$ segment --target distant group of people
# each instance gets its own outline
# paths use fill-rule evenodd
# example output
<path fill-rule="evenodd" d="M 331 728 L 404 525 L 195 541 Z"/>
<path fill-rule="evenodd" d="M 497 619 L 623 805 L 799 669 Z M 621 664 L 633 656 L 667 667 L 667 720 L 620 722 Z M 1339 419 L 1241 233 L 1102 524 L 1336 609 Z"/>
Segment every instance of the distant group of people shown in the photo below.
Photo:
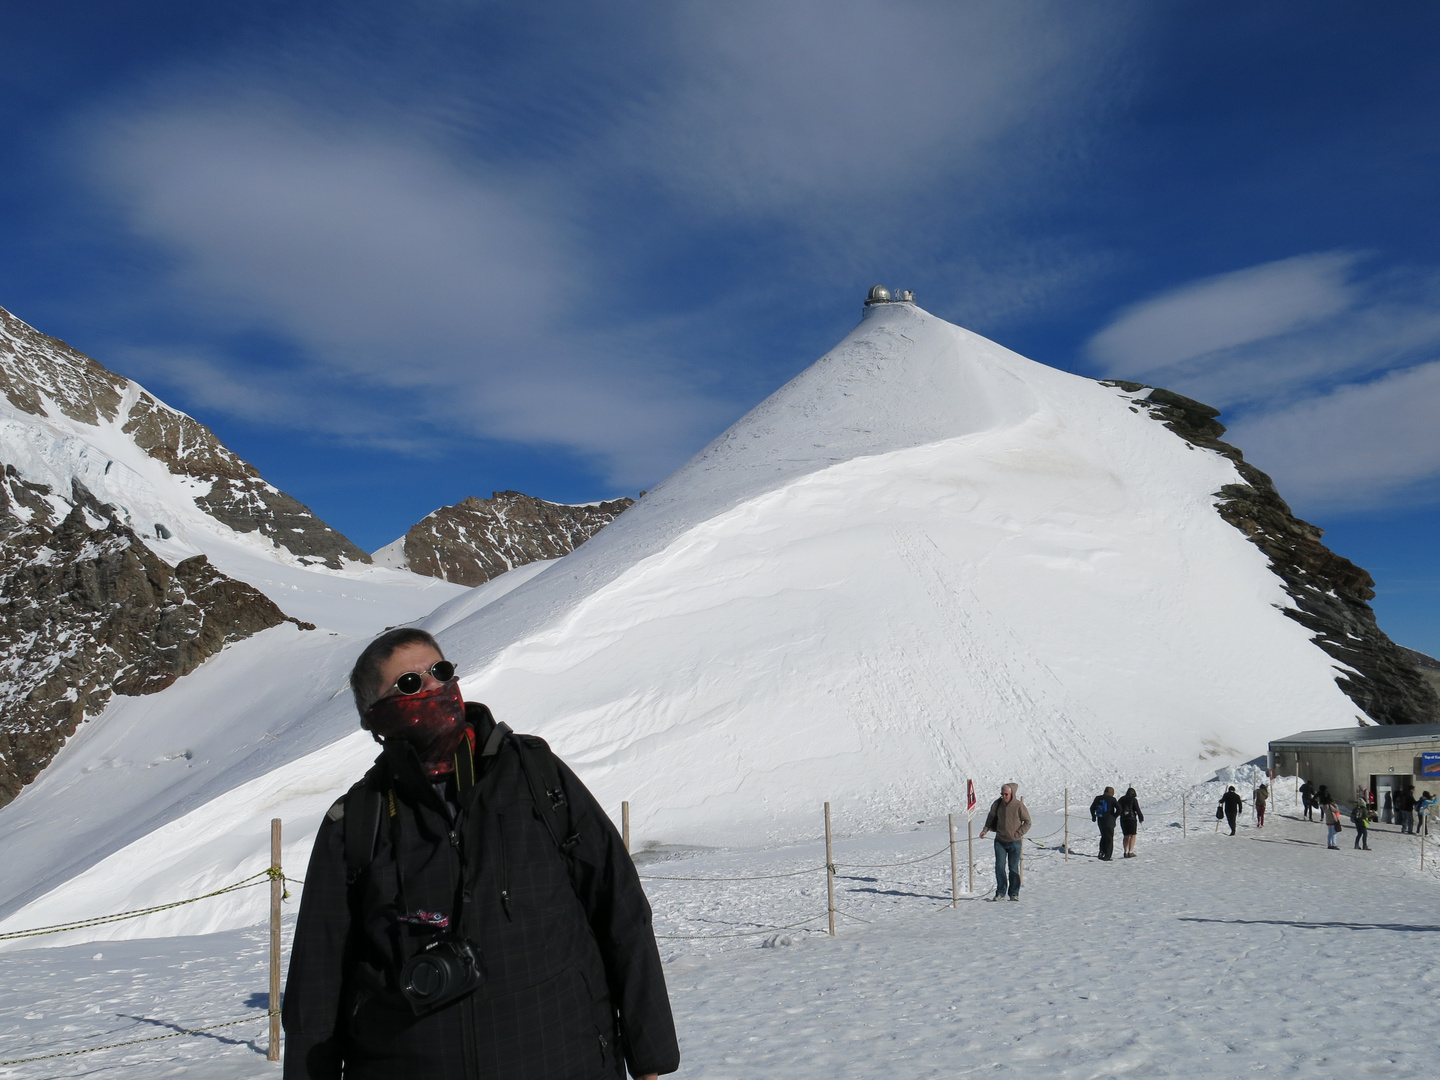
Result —
<path fill-rule="evenodd" d="M 989 810 L 979 838 L 994 833 L 996 888 L 989 901 L 1020 899 L 1022 843 L 1033 822 L 1018 794 L 1018 783 L 1005 783 Z M 1139 825 L 1145 821 L 1134 786 L 1117 798 L 1115 787 L 1108 787 L 1091 802 L 1090 814 L 1099 831 L 1098 860 L 1113 861 L 1115 828 L 1120 825 L 1124 858 L 1134 858 Z M 1400 824 L 1404 834 L 1427 832 L 1430 810 L 1440 799 L 1425 790 L 1418 798 L 1410 787 L 1393 796 L 1385 793 L 1381 822 Z M 1299 789 L 1306 819 L 1314 822 L 1316 813 L 1327 828 L 1327 848 L 1337 850 L 1343 812 L 1326 785 L 1304 782 Z M 1348 817 L 1355 831 L 1354 849 L 1368 851 L 1369 826 L 1377 819 L 1369 791 L 1359 788 Z M 1217 804 L 1215 821 L 1227 823 L 1233 837 L 1246 802 L 1233 784 L 1229 786 Z M 1271 792 L 1266 782 L 1252 788 L 1252 802 L 1257 828 L 1263 828 Z"/>
<path fill-rule="evenodd" d="M 1435 805 L 1436 797 L 1426 790 L 1417 798 L 1411 785 L 1397 792 L 1386 791 L 1383 801 L 1380 820 L 1383 824 L 1400 824 L 1402 834 L 1428 834 L 1428 823 L 1431 807 Z"/>
<path fill-rule="evenodd" d="M 1110 861 L 1113 857 L 1114 832 L 1117 820 L 1121 828 L 1124 858 L 1136 858 L 1135 847 L 1139 826 L 1145 819 L 1139 803 L 1137 794 L 1133 786 L 1128 788 L 1124 796 L 1116 799 L 1114 787 L 1106 787 L 1101 795 L 1096 796 L 1090 807 L 1092 820 L 1098 825 L 1100 834 L 1099 860 Z"/>

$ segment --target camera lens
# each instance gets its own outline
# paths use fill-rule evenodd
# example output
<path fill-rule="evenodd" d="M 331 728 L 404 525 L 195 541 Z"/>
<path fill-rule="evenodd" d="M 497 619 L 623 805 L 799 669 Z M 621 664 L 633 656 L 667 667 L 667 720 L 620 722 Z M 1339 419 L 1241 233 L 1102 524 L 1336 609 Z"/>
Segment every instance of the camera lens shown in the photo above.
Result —
<path fill-rule="evenodd" d="M 433 958 L 422 956 L 410 965 L 409 978 L 409 989 L 418 998 L 430 998 L 440 993 L 448 983 L 446 966 L 436 962 Z"/>

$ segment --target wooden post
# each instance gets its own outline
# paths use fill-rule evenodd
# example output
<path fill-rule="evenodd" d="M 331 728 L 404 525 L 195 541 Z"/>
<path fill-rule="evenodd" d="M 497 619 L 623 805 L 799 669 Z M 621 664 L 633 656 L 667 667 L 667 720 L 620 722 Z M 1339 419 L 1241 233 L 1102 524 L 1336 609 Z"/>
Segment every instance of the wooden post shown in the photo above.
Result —
<path fill-rule="evenodd" d="M 968 876 L 969 891 L 972 896 L 974 895 L 974 861 L 973 844 L 974 840 L 973 829 L 973 818 L 967 822 L 967 842 Z"/>
<path fill-rule="evenodd" d="M 624 846 L 627 853 L 631 851 L 630 840 L 630 805 L 628 801 L 622 801 L 622 834 Z"/>
<path fill-rule="evenodd" d="M 835 869 L 833 861 L 830 802 L 825 802 L 824 809 L 826 860 L 828 907 L 829 935 L 835 937 L 834 873 Z"/>
<path fill-rule="evenodd" d="M 269 1023 L 269 1039 L 267 1061 L 279 1061 L 281 1057 L 281 1029 L 279 1012 L 281 993 L 280 971 L 281 959 L 281 910 L 283 894 L 283 880 L 281 873 L 282 823 L 280 818 L 271 820 L 270 938 Z"/>
<path fill-rule="evenodd" d="M 951 878 L 952 894 L 952 908 L 958 908 L 958 871 L 957 866 L 955 833 L 953 813 L 948 815 Z"/>
<path fill-rule="evenodd" d="M 1068 786 L 1066 786 L 1064 796 L 1064 861 L 1068 862 L 1069 852 L 1069 839 Z"/>

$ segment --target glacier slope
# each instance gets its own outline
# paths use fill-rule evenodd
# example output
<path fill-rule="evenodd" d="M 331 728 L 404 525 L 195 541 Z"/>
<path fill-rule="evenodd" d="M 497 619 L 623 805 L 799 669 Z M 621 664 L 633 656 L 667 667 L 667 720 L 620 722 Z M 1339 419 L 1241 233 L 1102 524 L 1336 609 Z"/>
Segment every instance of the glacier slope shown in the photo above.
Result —
<path fill-rule="evenodd" d="M 1011 777 L 1052 796 L 1066 783 L 1184 783 L 1263 751 L 1266 741 L 1300 727 L 1348 726 L 1356 711 L 1334 683 L 1333 663 L 1281 609 L 1290 603 L 1261 552 L 1215 513 L 1213 493 L 1237 478 L 1230 460 L 1191 446 L 1131 404 L 1125 392 L 1040 365 L 907 304 L 875 309 L 834 351 L 783 387 L 582 548 L 477 608 L 462 595 L 428 619 L 461 669 L 466 696 L 488 702 L 502 720 L 549 738 L 611 810 L 631 799 L 637 842 L 715 843 L 808 835 L 820 801 L 844 802 L 850 815 L 880 828 L 955 806 L 968 776 L 987 789 Z M 154 851 L 140 840 L 87 871 L 90 908 L 130 907 L 136 881 L 156 895 L 229 880 L 262 858 L 260 822 L 295 784 L 292 755 L 271 774 L 244 776 L 253 821 L 241 826 L 234 779 L 218 771 L 167 834 L 173 868 L 148 875 Z M 294 802 L 297 851 L 372 748 L 354 734 L 306 756 L 304 771 L 333 786 Z M 51 900 L 14 909 L 0 929 L 26 925 Z M 253 838 L 248 858 L 220 837 L 238 832 Z M 341 716 L 326 714 L 326 733 L 341 731 Z"/>

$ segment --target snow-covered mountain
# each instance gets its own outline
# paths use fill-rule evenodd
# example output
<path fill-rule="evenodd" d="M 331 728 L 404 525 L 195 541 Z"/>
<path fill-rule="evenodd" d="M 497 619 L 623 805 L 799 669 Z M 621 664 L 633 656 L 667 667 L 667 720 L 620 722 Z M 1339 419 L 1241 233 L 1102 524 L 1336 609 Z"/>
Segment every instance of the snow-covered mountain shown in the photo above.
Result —
<path fill-rule="evenodd" d="M 85 717 L 100 713 L 113 693 L 144 696 L 165 688 L 227 645 L 283 623 L 364 633 L 422 613 L 456 590 L 369 565 L 370 558 L 297 501 L 270 485 L 198 422 L 158 400 L 144 388 L 0 309 L 0 701 L 0 805 L 36 776 Z"/>
<path fill-rule="evenodd" d="M 555 503 L 513 491 L 493 492 L 491 499 L 468 498 L 432 512 L 397 539 L 372 554 L 377 564 L 403 569 L 470 586 L 477 586 L 517 567 L 569 554 L 635 502 L 628 498 L 576 505 Z"/>
<path fill-rule="evenodd" d="M 1102 384 L 1040 365 L 903 302 L 874 307 L 852 334 L 571 555 L 514 570 L 440 605 L 424 620 L 459 666 L 467 697 L 485 701 L 516 729 L 545 735 L 612 810 L 628 798 L 637 842 L 718 843 L 811 835 L 822 800 L 879 829 L 956 807 L 968 777 L 985 789 L 1018 778 L 1036 806 L 1070 787 L 1132 781 L 1155 793 L 1263 753 L 1267 740 L 1303 728 L 1351 726 L 1367 709 L 1390 721 L 1435 699 L 1384 666 L 1395 652 L 1365 607 L 1366 574 L 1325 550 L 1316 529 L 1292 518 L 1267 480 L 1221 443 L 1213 409 L 1135 384 Z M 169 900 L 234 880 L 263 863 L 269 817 L 287 820 L 286 862 L 298 872 L 323 809 L 362 772 L 375 750 L 346 700 L 344 674 L 359 645 L 280 627 L 231 647 L 157 696 L 119 700 L 80 733 L 41 778 L 0 814 L 3 929 Z M 99 934 L 195 932 L 259 919 L 259 899 L 240 893 Z"/>

